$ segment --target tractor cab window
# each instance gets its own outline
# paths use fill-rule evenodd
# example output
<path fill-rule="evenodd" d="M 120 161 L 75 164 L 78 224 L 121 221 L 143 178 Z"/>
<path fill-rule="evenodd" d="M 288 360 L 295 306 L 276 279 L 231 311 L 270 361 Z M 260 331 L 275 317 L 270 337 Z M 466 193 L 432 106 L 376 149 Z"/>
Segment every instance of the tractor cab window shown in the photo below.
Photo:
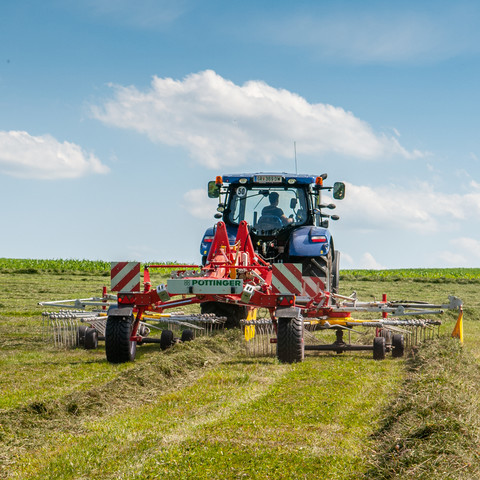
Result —
<path fill-rule="evenodd" d="M 291 187 L 290 188 L 261 186 L 248 188 L 242 185 L 235 188 L 230 197 L 229 214 L 230 223 L 237 224 L 244 220 L 257 231 L 266 231 L 277 230 L 292 224 L 298 225 L 306 223 L 307 217 L 307 207 L 305 193 L 303 189 Z"/>

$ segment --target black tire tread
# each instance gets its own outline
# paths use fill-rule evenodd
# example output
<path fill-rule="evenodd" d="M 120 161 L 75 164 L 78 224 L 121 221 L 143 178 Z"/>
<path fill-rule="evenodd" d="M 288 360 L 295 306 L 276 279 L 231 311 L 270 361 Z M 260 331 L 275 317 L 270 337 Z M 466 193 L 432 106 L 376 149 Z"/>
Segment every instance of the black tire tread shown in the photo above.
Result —
<path fill-rule="evenodd" d="M 373 347 L 373 356 L 374 360 L 381 360 L 385 359 L 386 349 L 385 337 L 379 336 L 374 338 Z"/>
<path fill-rule="evenodd" d="M 303 319 L 301 318 L 282 318 L 278 319 L 277 330 L 277 357 L 280 362 L 287 363 L 301 362 L 304 357 L 303 328 Z"/>
<path fill-rule="evenodd" d="M 160 341 L 160 346 L 162 350 L 166 350 L 166 349 L 171 347 L 174 343 L 174 336 L 172 331 L 167 329 L 163 330 L 162 331 Z"/>
<path fill-rule="evenodd" d="M 400 358 L 404 356 L 405 348 L 404 340 L 404 336 L 401 334 L 394 334 L 392 337 L 392 357 L 396 358 Z"/>
<path fill-rule="evenodd" d="M 107 361 L 111 363 L 123 363 L 134 360 L 136 349 L 136 343 L 132 344 L 130 340 L 133 324 L 133 318 L 113 319 L 108 316 L 105 333 L 105 348 Z"/>

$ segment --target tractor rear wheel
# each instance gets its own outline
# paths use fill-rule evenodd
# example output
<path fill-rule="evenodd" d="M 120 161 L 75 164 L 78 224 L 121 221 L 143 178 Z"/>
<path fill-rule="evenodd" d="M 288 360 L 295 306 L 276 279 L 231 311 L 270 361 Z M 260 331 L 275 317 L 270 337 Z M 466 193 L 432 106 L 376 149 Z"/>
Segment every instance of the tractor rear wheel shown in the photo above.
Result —
<path fill-rule="evenodd" d="M 277 357 L 280 362 L 287 363 L 301 362 L 304 358 L 303 320 L 301 317 L 299 318 L 279 318 L 277 325 Z"/>
<path fill-rule="evenodd" d="M 339 290 L 340 265 L 340 252 L 337 250 L 335 250 L 334 255 L 334 259 L 332 263 L 331 287 L 331 293 L 333 293 L 338 294 Z"/>
<path fill-rule="evenodd" d="M 288 262 L 295 263 L 302 263 L 302 276 L 316 277 L 320 279 L 324 285 L 325 291 L 331 291 L 333 279 L 332 274 L 332 252 L 331 248 L 326 256 L 308 257 L 290 257 Z"/>
<path fill-rule="evenodd" d="M 376 360 L 381 360 L 385 359 L 386 350 L 386 346 L 385 337 L 380 336 L 374 338 L 373 347 L 373 358 Z"/>
<path fill-rule="evenodd" d="M 136 350 L 136 341 L 131 341 L 130 339 L 134 323 L 133 315 L 129 317 L 121 317 L 119 318 L 107 317 L 107 321 L 105 333 L 105 346 L 107 361 L 111 363 L 123 363 L 135 360 Z"/>

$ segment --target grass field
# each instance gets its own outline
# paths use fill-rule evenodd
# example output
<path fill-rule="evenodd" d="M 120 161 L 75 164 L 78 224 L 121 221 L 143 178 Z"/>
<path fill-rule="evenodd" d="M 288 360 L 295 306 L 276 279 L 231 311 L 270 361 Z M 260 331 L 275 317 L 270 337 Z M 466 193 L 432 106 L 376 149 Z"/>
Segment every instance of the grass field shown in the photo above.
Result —
<path fill-rule="evenodd" d="M 388 298 L 445 302 L 451 293 L 465 300 L 465 343 L 463 347 L 449 337 L 457 316 L 451 312 L 444 314 L 440 338 L 412 351 L 407 358 L 375 362 L 369 353 L 313 354 L 300 364 L 284 365 L 269 357 L 245 357 L 241 335 L 235 331 L 199 339 L 162 352 L 154 345 L 140 346 L 134 363 L 115 365 L 106 363 L 104 350 L 56 349 L 42 340 L 41 300 L 82 297 L 98 294 L 108 279 L 108 265 L 101 262 L 82 262 L 54 261 L 32 264 L 0 259 L 0 387 L 0 478 L 11 479 L 372 479 L 480 479 L 480 406 L 477 392 L 480 381 L 478 336 L 480 331 L 479 271 L 475 269 L 445 270 L 413 270 L 377 272 L 345 271 L 340 285 L 343 294 L 356 290 L 360 298 L 369 299 L 387 293 Z"/>

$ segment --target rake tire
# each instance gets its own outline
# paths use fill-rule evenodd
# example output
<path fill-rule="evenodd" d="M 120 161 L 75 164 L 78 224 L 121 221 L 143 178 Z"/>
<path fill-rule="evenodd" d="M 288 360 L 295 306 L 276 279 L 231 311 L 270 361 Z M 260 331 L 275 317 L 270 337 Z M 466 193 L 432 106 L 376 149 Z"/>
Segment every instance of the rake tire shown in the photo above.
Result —
<path fill-rule="evenodd" d="M 90 327 L 86 329 L 84 339 L 84 348 L 88 350 L 89 349 L 96 349 L 98 346 L 98 333 L 96 329 L 94 328 L 90 328 Z"/>
<path fill-rule="evenodd" d="M 137 341 L 131 341 L 130 339 L 133 328 L 134 321 L 133 317 L 114 318 L 108 317 L 105 332 L 105 345 L 106 357 L 108 362 L 118 364 L 135 360 Z"/>
<path fill-rule="evenodd" d="M 392 357 L 396 358 L 400 358 L 404 356 L 405 347 L 404 340 L 404 336 L 401 334 L 394 334 L 392 337 Z"/>
<path fill-rule="evenodd" d="M 182 331 L 181 340 L 182 342 L 186 342 L 191 341 L 194 339 L 194 334 L 193 330 L 189 329 L 187 329 Z"/>
<path fill-rule="evenodd" d="M 381 360 L 385 359 L 386 350 L 386 346 L 385 337 L 379 336 L 374 338 L 373 347 L 373 356 L 374 360 Z"/>
<path fill-rule="evenodd" d="M 169 348 L 175 343 L 173 331 L 171 330 L 165 329 L 167 330 L 162 330 L 160 341 L 160 346 L 162 350 L 165 350 Z"/>
<path fill-rule="evenodd" d="M 88 326 L 84 325 L 80 325 L 77 329 L 77 346 L 84 347 L 85 349 L 85 337 Z"/>
<path fill-rule="evenodd" d="M 277 325 L 277 357 L 280 362 L 285 363 L 290 363 L 301 362 L 304 358 L 303 322 L 303 318 L 279 318 Z"/>

